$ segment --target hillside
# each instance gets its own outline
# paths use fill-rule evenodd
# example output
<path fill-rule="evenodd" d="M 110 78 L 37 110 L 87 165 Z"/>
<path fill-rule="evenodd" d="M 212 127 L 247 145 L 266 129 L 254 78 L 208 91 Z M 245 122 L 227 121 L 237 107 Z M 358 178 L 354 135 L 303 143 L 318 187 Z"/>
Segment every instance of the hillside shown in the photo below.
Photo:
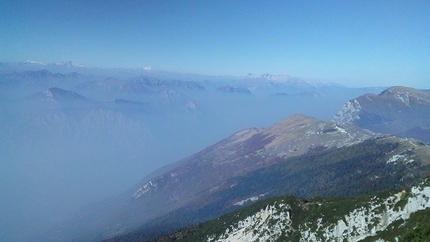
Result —
<path fill-rule="evenodd" d="M 224 191 L 233 184 L 227 185 L 235 177 L 240 177 L 262 168 L 276 164 L 290 157 L 298 156 L 310 152 L 315 152 L 355 144 L 374 136 L 372 133 L 358 129 L 351 125 L 337 125 L 301 115 L 295 115 L 269 127 L 260 129 L 252 128 L 241 131 L 189 157 L 179 161 L 152 174 L 130 189 L 119 196 L 117 204 L 106 207 L 104 212 L 86 211 L 75 222 L 68 222 L 64 228 L 74 230 L 73 226 L 85 225 L 89 223 L 96 224 L 95 231 L 104 231 L 101 238 L 108 238 L 124 232 L 131 231 L 155 219 L 163 218 L 167 214 L 183 209 L 196 203 L 201 204 L 197 207 L 207 210 L 207 214 L 196 214 L 191 221 L 199 221 L 225 212 L 225 210 L 215 211 L 205 207 L 209 195 Z M 81 232 L 90 231 L 86 228 L 75 228 Z"/>
<path fill-rule="evenodd" d="M 114 241 L 121 241 L 125 238 L 130 239 L 139 238 L 144 241 L 176 230 L 181 227 L 193 225 L 208 219 L 212 219 L 225 213 L 253 203 L 258 200 L 286 194 L 309 198 L 323 196 L 333 196 L 352 197 L 391 188 L 405 188 L 430 174 L 430 147 L 421 142 L 389 136 L 382 136 L 339 148 L 335 148 L 324 150 L 314 150 L 300 156 L 284 158 L 276 157 L 271 160 L 271 164 L 240 176 L 224 177 L 223 183 L 214 183 L 210 189 L 201 191 L 197 194 L 191 194 L 192 199 L 182 207 L 143 223 L 132 233 L 111 240 Z M 170 194 L 182 199 L 182 191 L 190 192 L 195 186 L 190 185 L 188 189 L 169 183 L 164 182 L 165 176 L 161 176 L 150 181 L 140 188 L 133 195 L 134 201 L 129 204 L 138 204 L 140 197 L 144 198 L 149 197 L 155 198 L 169 186 L 176 189 Z M 194 173 L 190 180 L 197 185 L 205 184 L 204 177 L 197 177 L 202 173 Z M 147 198 L 140 208 L 140 212 L 150 204 Z M 142 219 L 143 215 L 138 215 L 136 211 L 134 215 Z M 181 199 L 176 199 L 176 204 L 180 203 Z M 174 180 L 179 174 L 173 176 Z M 177 181 L 185 178 L 179 177 Z M 211 171 L 203 175 L 207 176 Z"/>
<path fill-rule="evenodd" d="M 215 220 L 198 225 L 159 239 L 161 241 L 261 241 L 397 241 L 414 229 L 419 223 L 426 224 L 430 215 L 430 179 L 426 178 L 410 188 L 402 190 L 390 190 L 348 199 L 340 198 L 318 198 L 309 200 L 290 196 L 286 196 L 268 199 L 245 208 L 225 215 Z M 124 239 L 123 241 L 135 241 Z"/>
<path fill-rule="evenodd" d="M 430 142 L 430 93 L 406 87 L 392 87 L 382 92 L 378 95 L 372 94 L 365 94 L 347 102 L 335 115 L 332 120 L 334 123 L 352 123 L 362 128 L 370 130 L 374 132 L 399 135 L 405 137 L 415 138 Z"/>

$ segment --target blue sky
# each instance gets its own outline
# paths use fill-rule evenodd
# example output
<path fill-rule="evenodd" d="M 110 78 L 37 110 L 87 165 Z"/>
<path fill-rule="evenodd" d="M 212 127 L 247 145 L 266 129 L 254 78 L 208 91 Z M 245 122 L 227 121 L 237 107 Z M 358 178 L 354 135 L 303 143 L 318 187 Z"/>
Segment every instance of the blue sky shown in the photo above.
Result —
<path fill-rule="evenodd" d="M 245 75 L 249 73 L 260 74 L 264 73 L 285 74 L 311 80 L 335 81 L 348 86 L 375 85 L 407 85 L 422 88 L 430 88 L 430 1 L 379 1 L 375 0 L 367 1 L 244 1 L 228 0 L 207 1 L 169 0 L 139 1 L 125 0 L 121 1 L 101 0 L 83 1 L 79 0 L 25 1 L 0 1 L 0 61 L 16 61 L 31 60 L 47 62 L 71 61 L 98 67 L 139 67 L 150 66 L 158 69 L 183 72 L 220 75 Z"/>

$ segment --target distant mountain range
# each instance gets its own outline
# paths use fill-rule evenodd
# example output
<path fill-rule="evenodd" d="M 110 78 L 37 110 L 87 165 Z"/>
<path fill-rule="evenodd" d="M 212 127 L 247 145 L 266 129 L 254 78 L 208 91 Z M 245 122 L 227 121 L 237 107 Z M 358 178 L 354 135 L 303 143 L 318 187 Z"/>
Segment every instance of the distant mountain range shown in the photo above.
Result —
<path fill-rule="evenodd" d="M 235 88 L 245 88 L 255 94 L 262 94 L 266 95 L 275 93 L 284 92 L 290 94 L 297 94 L 301 92 L 313 92 L 320 91 L 330 92 L 342 90 L 345 91 L 349 89 L 336 83 L 329 82 L 307 81 L 299 78 L 286 75 L 277 75 L 268 73 L 259 75 L 255 74 L 250 74 L 243 76 L 223 76 L 203 75 L 188 73 L 181 73 L 158 70 L 150 67 L 136 68 L 105 68 L 93 67 L 82 64 L 74 63 L 70 61 L 57 63 L 47 63 L 29 60 L 20 62 L 0 62 L 0 75 L 15 73 L 14 75 L 29 72 L 38 72 L 42 70 L 53 73 L 58 73 L 53 75 L 76 73 L 92 77 L 101 77 L 106 78 L 108 77 L 120 79 L 127 78 L 134 78 L 137 76 L 142 76 L 166 80 L 175 80 L 199 82 L 208 88 L 216 88 L 230 85 Z"/>
<path fill-rule="evenodd" d="M 130 78 L 141 75 L 153 77 L 161 79 L 175 79 L 195 81 L 200 81 L 204 80 L 211 81 L 217 81 L 232 80 L 236 77 L 226 76 L 219 76 L 203 75 L 188 73 L 181 73 L 158 70 L 150 67 L 134 68 L 103 68 L 90 66 L 70 61 L 53 63 L 50 63 L 28 60 L 27 61 L 15 62 L 0 62 L 0 74 L 6 74 L 16 72 L 18 73 L 28 71 L 32 71 L 47 70 L 54 73 L 65 73 L 76 72 L 84 75 L 108 77 L 123 78 Z"/>

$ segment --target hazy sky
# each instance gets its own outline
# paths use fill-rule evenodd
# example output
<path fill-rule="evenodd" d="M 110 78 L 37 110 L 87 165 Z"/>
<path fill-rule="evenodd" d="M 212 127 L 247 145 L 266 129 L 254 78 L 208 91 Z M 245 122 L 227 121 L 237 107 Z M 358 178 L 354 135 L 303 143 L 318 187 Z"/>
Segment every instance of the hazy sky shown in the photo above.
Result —
<path fill-rule="evenodd" d="M 33 1 L 10 0 L 0 2 L 0 61 L 16 61 L 31 60 L 49 62 L 71 61 L 98 67 L 139 67 L 150 66 L 158 69 L 183 72 L 223 75 L 239 75 L 268 73 L 289 75 L 303 78 L 337 82 L 351 86 L 364 85 L 407 85 L 430 89 L 430 0 L 416 1 L 356 1 L 302 1 L 258 1 L 218 0 L 214 1 L 162 0 L 147 1 L 71 0 Z"/>

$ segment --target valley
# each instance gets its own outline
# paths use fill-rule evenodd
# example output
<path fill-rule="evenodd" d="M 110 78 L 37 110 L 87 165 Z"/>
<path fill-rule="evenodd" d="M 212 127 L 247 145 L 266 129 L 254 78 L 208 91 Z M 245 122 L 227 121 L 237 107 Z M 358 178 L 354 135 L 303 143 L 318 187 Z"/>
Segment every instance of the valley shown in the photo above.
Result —
<path fill-rule="evenodd" d="M 6 162 L 1 163 L 1 169 L 8 172 L 1 179 L 4 198 L 1 213 L 10 220 L 4 221 L 4 228 L 11 232 L 26 226 L 21 234 L 5 235 L 8 240 L 26 240 L 30 237 L 38 241 L 84 241 L 117 240 L 125 237 L 150 240 L 223 215 L 259 201 L 288 194 L 307 199 L 331 196 L 352 198 L 388 189 L 407 189 L 429 175 L 429 149 L 424 131 L 428 123 L 428 93 L 406 87 L 382 88 L 347 88 L 334 83 L 312 83 L 293 77 L 278 75 L 250 75 L 239 78 L 184 75 L 176 79 L 164 78 L 174 74 L 145 70 L 135 70 L 128 75 L 96 76 L 76 73 L 55 73 L 44 70 L 0 74 L 1 97 L 0 140 L 1 149 L 0 154 Z M 21 218 L 15 214 L 28 210 Z M 401 113 L 394 115 L 390 113 L 402 109 Z M 37 227 L 30 226 L 36 222 L 41 225 Z M 372 100 L 369 105 L 364 100 Z"/>

